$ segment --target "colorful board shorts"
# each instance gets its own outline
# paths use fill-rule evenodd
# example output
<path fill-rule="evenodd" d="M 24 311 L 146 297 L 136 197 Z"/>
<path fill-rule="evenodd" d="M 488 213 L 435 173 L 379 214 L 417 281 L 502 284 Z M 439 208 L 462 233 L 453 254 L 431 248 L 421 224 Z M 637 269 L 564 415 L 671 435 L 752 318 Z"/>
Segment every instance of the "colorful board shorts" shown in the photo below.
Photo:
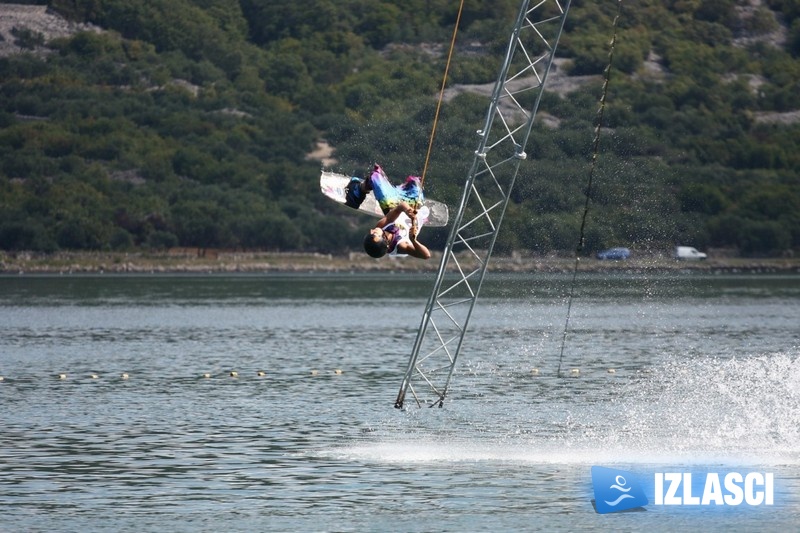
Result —
<path fill-rule="evenodd" d="M 424 199 L 419 177 L 413 176 L 409 176 L 403 184 L 397 186 L 393 186 L 384 173 L 380 166 L 376 165 L 372 173 L 371 172 L 370 180 L 373 192 L 383 212 L 386 213 L 403 201 L 409 204 L 412 208 L 416 208 L 420 206 Z"/>

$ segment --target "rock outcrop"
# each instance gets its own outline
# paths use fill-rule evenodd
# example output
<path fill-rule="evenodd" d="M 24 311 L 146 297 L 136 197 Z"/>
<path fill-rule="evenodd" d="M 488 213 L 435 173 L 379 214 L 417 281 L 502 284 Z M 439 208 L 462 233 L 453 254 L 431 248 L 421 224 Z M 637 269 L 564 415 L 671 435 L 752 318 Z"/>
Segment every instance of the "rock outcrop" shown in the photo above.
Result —
<path fill-rule="evenodd" d="M 98 32 L 102 29 L 90 24 L 71 22 L 50 10 L 45 6 L 35 6 L 15 4 L 0 4 L 0 58 L 23 52 L 30 52 L 38 54 L 43 54 L 47 53 L 46 43 L 55 38 L 67 37 L 81 31 L 89 31 Z"/>

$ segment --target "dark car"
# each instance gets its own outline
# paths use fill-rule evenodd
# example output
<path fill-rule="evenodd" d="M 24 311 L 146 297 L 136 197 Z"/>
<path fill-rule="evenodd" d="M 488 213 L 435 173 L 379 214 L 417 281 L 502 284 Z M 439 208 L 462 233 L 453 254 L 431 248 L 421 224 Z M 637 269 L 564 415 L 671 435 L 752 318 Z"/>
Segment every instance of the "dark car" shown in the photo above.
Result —
<path fill-rule="evenodd" d="M 617 247 L 598 252 L 596 255 L 597 259 L 602 260 L 626 260 L 630 257 L 631 253 L 628 248 L 621 247 Z"/>

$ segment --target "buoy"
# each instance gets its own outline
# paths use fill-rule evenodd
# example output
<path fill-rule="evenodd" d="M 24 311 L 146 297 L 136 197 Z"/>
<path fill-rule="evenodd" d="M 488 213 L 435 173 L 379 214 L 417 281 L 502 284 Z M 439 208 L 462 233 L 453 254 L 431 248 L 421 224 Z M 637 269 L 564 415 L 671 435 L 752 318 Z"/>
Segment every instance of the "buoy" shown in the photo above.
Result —
<path fill-rule="evenodd" d="M 613 368 L 610 368 L 606 371 L 610 374 L 615 374 L 616 372 L 617 371 Z"/>
<path fill-rule="evenodd" d="M 575 368 L 571 369 L 571 375 L 573 376 L 577 376 L 580 374 L 580 370 L 578 368 Z"/>
<path fill-rule="evenodd" d="M 314 376 L 318 375 L 318 370 L 311 370 L 311 375 Z"/>
<path fill-rule="evenodd" d="M 234 371 L 231 371 L 230 374 L 230 376 L 234 378 L 238 377 L 238 372 Z"/>
<path fill-rule="evenodd" d="M 267 374 L 263 371 L 258 371 L 257 374 L 259 377 L 263 377 Z"/>
<path fill-rule="evenodd" d="M 344 372 L 340 369 L 335 369 L 333 374 L 340 375 Z"/>
<path fill-rule="evenodd" d="M 4 377 L 2 376 L 0 376 L 0 382 L 4 381 Z"/>
<path fill-rule="evenodd" d="M 204 378 L 209 379 L 211 376 L 211 374 L 209 373 L 204 373 L 203 376 Z"/>
<path fill-rule="evenodd" d="M 58 375 L 58 379 L 63 380 L 67 379 L 67 375 L 63 373 L 62 373 Z"/>
<path fill-rule="evenodd" d="M 92 379 L 98 379 L 98 375 L 96 374 L 90 374 L 89 378 L 90 377 Z"/>
<path fill-rule="evenodd" d="M 530 370 L 531 375 L 538 376 L 540 372 L 538 368 L 534 368 Z"/>
<path fill-rule="evenodd" d="M 122 373 L 120 377 L 122 378 L 120 379 L 127 380 L 129 377 L 130 376 L 126 373 Z"/>

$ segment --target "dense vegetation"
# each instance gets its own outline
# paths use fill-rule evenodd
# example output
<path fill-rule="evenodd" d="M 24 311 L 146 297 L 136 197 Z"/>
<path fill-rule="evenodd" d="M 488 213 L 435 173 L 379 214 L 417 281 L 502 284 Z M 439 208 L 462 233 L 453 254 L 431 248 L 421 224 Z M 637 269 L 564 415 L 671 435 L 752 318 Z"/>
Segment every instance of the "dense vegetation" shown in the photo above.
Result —
<path fill-rule="evenodd" d="M 30 30 L 15 29 L 15 40 L 28 52 L 0 58 L 0 250 L 125 249 L 183 246 L 334 252 L 357 249 L 369 220 L 347 212 L 318 194 L 319 163 L 304 157 L 322 137 L 336 147 L 337 171 L 360 175 L 376 160 L 396 179 L 421 171 L 444 67 L 445 53 L 459 4 L 450 0 L 50 0 L 47 5 L 69 20 L 89 22 L 105 30 L 50 41 Z M 800 110 L 800 0 L 770 0 L 754 10 L 738 0 L 641 0 L 624 6 L 587 233 L 586 252 L 613 245 L 666 250 L 674 244 L 734 248 L 746 256 L 777 255 L 800 249 L 800 122 L 763 120 Z M 563 97 L 548 92 L 539 110 L 560 120 L 558 128 L 537 123 L 501 239 L 501 250 L 568 251 L 576 248 L 600 88 L 599 81 Z M 428 196 L 456 203 L 488 102 L 475 94 L 463 94 L 444 106 L 426 183 Z M 519 0 L 467 1 L 449 83 L 492 83 Z M 607 62 L 608 42 L 617 1 L 574 1 L 559 51 L 573 75 L 601 74 Z M 440 246 L 446 230 L 426 230 L 428 243 Z M 764 38 L 781 29 L 787 38 L 774 44 Z M 647 59 L 657 61 L 663 71 L 654 73 Z"/>

